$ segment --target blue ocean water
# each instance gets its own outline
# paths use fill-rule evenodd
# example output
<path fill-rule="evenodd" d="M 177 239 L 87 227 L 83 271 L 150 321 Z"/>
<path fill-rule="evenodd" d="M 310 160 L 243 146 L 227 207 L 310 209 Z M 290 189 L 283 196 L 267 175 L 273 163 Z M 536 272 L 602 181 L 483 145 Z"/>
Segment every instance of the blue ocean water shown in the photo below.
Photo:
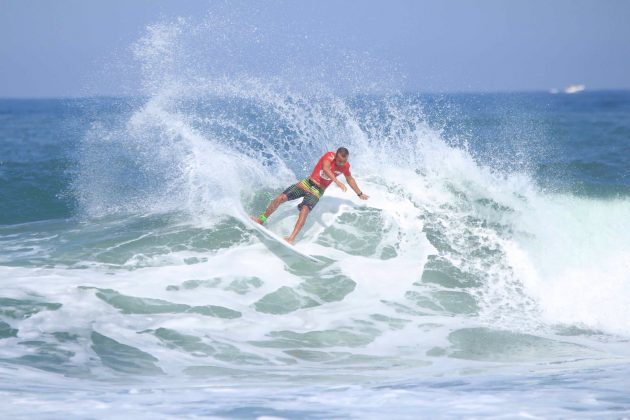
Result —
<path fill-rule="evenodd" d="M 210 37 L 208 24 L 192 28 L 184 21 L 153 25 L 133 47 L 142 72 L 143 95 L 130 98 L 0 100 L 0 391 L 5 398 L 0 414 L 13 418 L 181 418 L 205 416 L 220 418 L 530 418 L 629 417 L 630 312 L 630 92 L 434 94 L 327 89 L 325 80 L 299 85 L 288 78 L 211 72 L 230 63 L 200 64 L 199 45 L 219 47 L 235 37 Z M 241 214 L 260 212 L 277 193 L 308 174 L 321 153 L 348 146 L 353 176 L 370 199 L 365 201 L 331 186 L 307 220 L 296 246 L 326 263 L 315 266 L 271 243 L 247 227 Z M 297 213 L 293 203 L 281 206 L 266 226 L 278 234 L 290 233 Z M 368 85 L 352 70 L 355 86 Z"/>
<path fill-rule="evenodd" d="M 428 122 L 436 124 L 446 137 L 462 144 L 465 139 L 467 149 L 479 163 L 502 172 L 522 171 L 530 175 L 541 189 L 604 198 L 626 197 L 630 192 L 630 146 L 627 141 L 630 136 L 630 94 L 626 91 L 598 91 L 575 95 L 552 95 L 545 92 L 529 93 L 410 95 L 407 99 L 422 105 Z M 139 99 L 92 98 L 84 99 L 0 100 L 2 175 L 2 195 L 11 199 L 1 202 L 0 223 L 5 224 L 73 217 L 76 213 L 76 201 L 69 188 L 76 165 L 76 150 L 92 122 L 122 118 L 138 106 Z M 356 101 L 358 108 L 366 101 L 359 97 Z"/>

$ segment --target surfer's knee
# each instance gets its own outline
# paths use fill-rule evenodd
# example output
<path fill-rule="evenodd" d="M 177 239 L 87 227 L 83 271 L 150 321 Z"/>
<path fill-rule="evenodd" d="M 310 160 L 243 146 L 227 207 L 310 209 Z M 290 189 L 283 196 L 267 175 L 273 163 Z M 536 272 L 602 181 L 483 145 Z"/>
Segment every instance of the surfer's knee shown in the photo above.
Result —
<path fill-rule="evenodd" d="M 276 199 L 277 202 L 279 203 L 283 203 L 287 201 L 288 201 L 288 196 L 286 194 L 282 193 Z"/>

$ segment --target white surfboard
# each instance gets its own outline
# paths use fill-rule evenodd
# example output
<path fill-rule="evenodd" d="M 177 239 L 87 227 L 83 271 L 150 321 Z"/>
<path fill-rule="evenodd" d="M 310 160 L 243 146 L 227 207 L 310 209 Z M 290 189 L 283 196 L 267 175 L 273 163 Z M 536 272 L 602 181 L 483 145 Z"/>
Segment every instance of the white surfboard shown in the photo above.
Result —
<path fill-rule="evenodd" d="M 251 219 L 250 216 L 246 215 L 245 218 L 247 225 L 255 229 L 262 234 L 266 238 L 272 240 L 279 245 L 293 254 L 300 257 L 308 260 L 314 263 L 320 264 L 324 262 L 319 259 L 301 251 L 295 246 L 290 244 L 283 238 L 277 235 L 263 226 Z"/>

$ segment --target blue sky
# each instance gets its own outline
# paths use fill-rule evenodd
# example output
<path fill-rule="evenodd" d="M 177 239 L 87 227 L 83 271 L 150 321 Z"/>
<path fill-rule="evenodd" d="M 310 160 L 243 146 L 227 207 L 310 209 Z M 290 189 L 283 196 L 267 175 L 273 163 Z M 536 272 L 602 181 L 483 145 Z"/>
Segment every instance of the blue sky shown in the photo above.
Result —
<path fill-rule="evenodd" d="M 368 55 L 373 66 L 394 70 L 402 89 L 416 91 L 500 91 L 545 90 L 582 82 L 590 89 L 629 89 L 630 82 L 630 0 L 533 0 L 525 1 L 475 0 L 405 1 L 287 1 L 250 2 L 238 1 L 94 0 L 0 0 L 0 97 L 44 97 L 129 94 L 139 78 L 130 48 L 145 32 L 147 25 L 160 21 L 173 21 L 180 15 L 201 23 L 206 15 L 228 14 L 233 24 L 257 28 L 278 51 L 301 51 L 299 59 L 308 62 L 313 46 L 324 46 L 325 50 Z M 276 69 L 272 63 L 246 59 L 259 54 L 242 34 L 243 45 L 213 57 L 215 64 L 240 62 L 240 68 L 255 74 L 273 74 Z M 322 51 L 312 54 L 312 60 L 324 61 Z M 220 38 L 222 33 L 211 29 L 206 34 Z M 328 59 L 337 60 L 334 53 Z"/>

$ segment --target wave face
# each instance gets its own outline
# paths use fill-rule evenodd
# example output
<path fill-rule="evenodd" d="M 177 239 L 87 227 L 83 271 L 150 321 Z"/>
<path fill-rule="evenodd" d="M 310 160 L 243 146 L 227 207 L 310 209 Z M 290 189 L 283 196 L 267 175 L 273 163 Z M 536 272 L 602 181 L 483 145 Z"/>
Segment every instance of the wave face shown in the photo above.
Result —
<path fill-rule="evenodd" d="M 627 103 L 627 95 L 554 97 L 554 109 L 543 109 L 549 98 L 535 95 L 435 97 L 384 92 L 358 95 L 354 89 L 362 84 L 352 57 L 336 70 L 343 76 L 343 93 L 322 83 L 245 73 L 217 74 L 221 66 L 202 66 L 194 52 L 213 26 L 180 21 L 151 26 L 133 48 L 143 73 L 144 98 L 62 105 L 72 122 L 64 127 L 70 134 L 80 132 L 73 141 L 56 144 L 54 171 L 33 157 L 10 155 L 12 194 L 28 201 L 34 196 L 20 170 L 53 181 L 33 213 L 12 213 L 0 227 L 0 327 L 2 390 L 12 395 L 35 382 L 43 386 L 30 397 L 63 410 L 54 393 L 66 389 L 80 401 L 83 383 L 100 390 L 90 398 L 126 403 L 163 413 L 169 408 L 155 405 L 159 389 L 170 388 L 173 407 L 211 391 L 218 402 L 169 412 L 172 416 L 211 413 L 221 416 L 357 416 L 363 412 L 351 403 L 379 396 L 386 399 L 380 407 L 409 416 L 438 395 L 456 402 L 448 413 L 461 416 L 469 394 L 499 380 L 506 386 L 475 413 L 488 416 L 509 408 L 518 393 L 534 394 L 517 379 L 524 374 L 540 386 L 571 380 L 600 381 L 602 399 L 619 397 L 608 389 L 628 382 L 604 366 L 627 362 L 630 331 L 630 237 L 630 189 L 627 178 L 626 120 L 615 118 L 614 134 L 589 147 L 585 139 L 582 156 L 556 129 L 585 110 L 614 119 Z M 286 254 L 245 227 L 241 212 L 259 213 L 276 194 L 308 173 L 320 155 L 341 145 L 350 149 L 353 175 L 370 198 L 366 203 L 331 186 L 309 218 L 299 238 L 299 248 L 326 261 L 319 267 Z M 527 406 L 526 412 L 565 415 L 573 410 L 607 410 L 604 403 L 585 403 L 585 389 L 553 393 L 550 406 Z M 270 218 L 269 229 L 284 235 L 291 230 L 298 212 L 290 202 Z M 259 390 L 260 383 L 275 387 L 301 403 L 291 407 Z M 242 412 L 229 390 L 239 386 L 248 402 Z M 572 401 L 564 411 L 554 411 L 553 401 Z M 309 400 L 318 400 L 322 412 L 303 408 Z M 541 126 L 531 121 L 540 116 L 551 119 Z M 321 398 L 327 392 L 349 403 Z"/>

